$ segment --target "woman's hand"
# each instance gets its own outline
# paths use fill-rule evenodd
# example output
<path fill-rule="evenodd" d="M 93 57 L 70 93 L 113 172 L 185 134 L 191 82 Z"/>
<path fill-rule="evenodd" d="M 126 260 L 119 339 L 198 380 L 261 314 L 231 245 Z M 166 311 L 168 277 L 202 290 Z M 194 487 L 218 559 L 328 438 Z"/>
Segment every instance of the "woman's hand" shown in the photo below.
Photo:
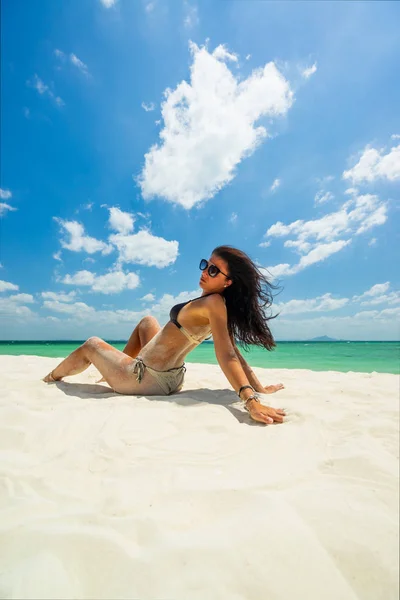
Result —
<path fill-rule="evenodd" d="M 281 383 L 274 385 L 270 385 L 263 388 L 264 391 L 261 393 L 264 393 L 269 394 L 274 393 L 282 389 L 284 389 L 284 385 Z"/>
<path fill-rule="evenodd" d="M 275 409 L 271 407 L 266 406 L 254 400 L 250 400 L 247 404 L 247 407 L 250 415 L 253 420 L 268 424 L 277 423 L 283 423 L 283 418 L 286 414 L 283 409 Z"/>

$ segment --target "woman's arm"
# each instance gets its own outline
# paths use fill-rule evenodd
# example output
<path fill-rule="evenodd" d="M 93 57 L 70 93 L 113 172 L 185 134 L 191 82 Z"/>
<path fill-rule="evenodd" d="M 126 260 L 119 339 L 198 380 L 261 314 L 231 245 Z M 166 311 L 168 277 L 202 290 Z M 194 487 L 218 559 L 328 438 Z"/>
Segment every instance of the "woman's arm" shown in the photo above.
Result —
<path fill-rule="evenodd" d="M 220 296 L 214 295 L 209 297 L 207 302 L 209 319 L 214 342 L 216 357 L 221 368 L 236 393 L 243 385 L 252 385 L 244 370 L 242 365 L 236 353 L 228 332 L 227 323 L 227 313 L 225 304 Z M 254 400 L 250 400 L 246 405 L 253 419 L 261 422 L 270 423 L 274 421 L 281 422 L 283 421 L 284 412 L 265 406 Z M 246 399 L 253 394 L 252 390 L 247 388 L 241 393 L 241 399 L 246 402 Z"/>
<path fill-rule="evenodd" d="M 267 386 L 263 386 L 261 382 L 257 378 L 255 374 L 251 368 L 243 357 L 236 345 L 234 340 L 232 336 L 230 336 L 231 342 L 237 356 L 248 379 L 250 383 L 255 390 L 260 393 L 273 393 L 279 390 L 284 388 L 284 385 L 281 383 L 274 385 Z"/>
<path fill-rule="evenodd" d="M 236 345 L 232 336 L 229 336 L 236 355 L 248 380 L 250 384 L 257 392 L 261 393 L 265 393 L 264 387 L 258 379 L 254 373 L 251 368 L 243 357 Z"/>

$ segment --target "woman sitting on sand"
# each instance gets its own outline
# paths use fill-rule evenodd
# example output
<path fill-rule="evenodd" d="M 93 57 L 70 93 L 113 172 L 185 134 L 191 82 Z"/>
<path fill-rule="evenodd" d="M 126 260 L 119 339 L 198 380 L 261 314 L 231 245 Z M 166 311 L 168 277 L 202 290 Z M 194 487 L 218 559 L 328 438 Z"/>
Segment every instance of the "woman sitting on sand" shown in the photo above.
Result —
<path fill-rule="evenodd" d="M 270 350 L 276 346 L 263 310 L 272 304 L 271 285 L 245 253 L 230 246 L 219 246 L 213 252 L 209 261 L 203 259 L 200 263 L 202 296 L 175 306 L 171 309 L 169 322 L 161 328 L 156 319 L 150 316 L 143 317 L 131 335 L 123 353 L 98 337 L 91 337 L 57 366 L 44 380 L 48 383 L 60 380 L 64 377 L 79 374 L 93 364 L 116 393 L 134 395 L 169 395 L 182 389 L 185 370 L 184 357 L 212 333 L 217 360 L 227 379 L 243 401 L 252 418 L 264 423 L 282 422 L 285 414 L 283 410 L 262 405 L 256 393 L 272 393 L 284 388 L 282 384 L 265 387 L 259 382 L 235 345 L 235 339 L 246 344 L 254 344 Z"/>

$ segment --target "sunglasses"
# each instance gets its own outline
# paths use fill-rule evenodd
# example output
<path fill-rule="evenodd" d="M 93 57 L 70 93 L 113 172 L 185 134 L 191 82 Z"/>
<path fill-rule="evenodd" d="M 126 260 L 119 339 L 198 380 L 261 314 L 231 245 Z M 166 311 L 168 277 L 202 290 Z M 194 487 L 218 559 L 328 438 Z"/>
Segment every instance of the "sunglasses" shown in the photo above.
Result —
<path fill-rule="evenodd" d="M 207 271 L 210 277 L 214 278 L 215 277 L 220 273 L 222 274 L 229 279 L 229 276 L 222 272 L 218 267 L 213 264 L 209 264 L 209 263 L 206 259 L 202 259 L 200 262 L 199 267 L 201 271 L 203 271 L 207 269 Z"/>

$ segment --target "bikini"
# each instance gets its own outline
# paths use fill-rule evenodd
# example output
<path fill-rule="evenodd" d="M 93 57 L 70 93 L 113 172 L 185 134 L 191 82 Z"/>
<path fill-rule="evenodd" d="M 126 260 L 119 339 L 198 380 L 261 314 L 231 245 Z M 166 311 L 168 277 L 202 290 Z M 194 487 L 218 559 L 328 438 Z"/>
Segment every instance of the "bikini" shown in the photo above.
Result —
<path fill-rule="evenodd" d="M 137 374 L 137 380 L 140 384 L 146 369 L 156 380 L 166 395 L 171 394 L 180 390 L 183 384 L 184 376 L 186 369 L 185 364 L 178 367 L 166 370 L 157 370 L 147 366 L 139 355 L 135 360 L 134 369 L 134 373 Z M 177 320 L 180 311 L 185 305 L 198 299 L 212 294 L 204 294 L 206 295 L 173 306 L 170 312 L 170 321 L 176 325 L 181 332 L 193 343 L 197 345 L 206 339 L 209 339 L 211 331 L 204 336 L 198 338 L 189 333 Z"/>
<path fill-rule="evenodd" d="M 210 335 L 211 331 L 204 336 L 199 338 L 191 334 L 181 325 L 177 319 L 179 314 L 183 307 L 192 302 L 198 299 L 203 298 L 207 296 L 213 294 L 211 293 L 196 298 L 183 303 L 178 304 L 172 307 L 170 314 L 170 322 L 174 323 L 187 338 L 193 343 L 197 345 L 206 339 L 210 339 Z"/>

